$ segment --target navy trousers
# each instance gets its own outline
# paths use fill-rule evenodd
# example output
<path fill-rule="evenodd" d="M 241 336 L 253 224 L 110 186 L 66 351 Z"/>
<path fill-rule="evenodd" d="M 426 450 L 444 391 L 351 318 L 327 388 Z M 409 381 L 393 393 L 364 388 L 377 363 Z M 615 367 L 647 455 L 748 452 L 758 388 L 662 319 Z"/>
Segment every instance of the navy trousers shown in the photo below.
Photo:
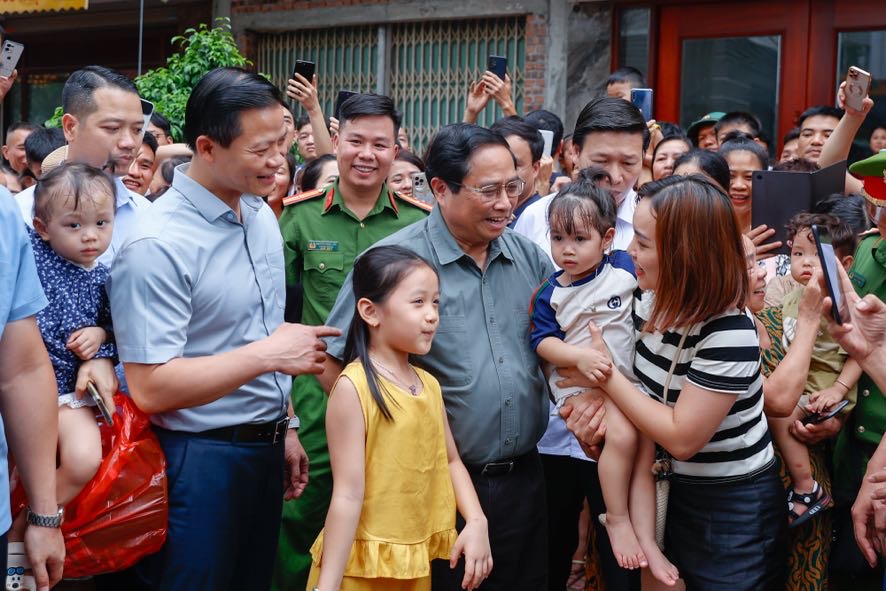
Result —
<path fill-rule="evenodd" d="M 166 456 L 169 487 L 169 517 L 168 538 L 163 550 L 141 564 L 150 572 L 151 588 L 163 591 L 215 591 L 269 588 L 280 527 L 284 474 L 283 443 L 234 443 L 203 438 L 198 435 L 155 429 Z"/>

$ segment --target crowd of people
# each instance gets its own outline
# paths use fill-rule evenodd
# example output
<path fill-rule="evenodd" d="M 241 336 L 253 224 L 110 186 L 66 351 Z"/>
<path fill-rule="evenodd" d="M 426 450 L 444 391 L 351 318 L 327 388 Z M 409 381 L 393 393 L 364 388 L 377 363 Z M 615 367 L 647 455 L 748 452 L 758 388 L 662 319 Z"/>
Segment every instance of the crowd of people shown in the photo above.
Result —
<path fill-rule="evenodd" d="M 510 79 L 487 71 L 467 91 L 464 119 L 439 128 L 421 156 L 411 150 L 407 127 L 390 96 L 360 92 L 343 101 L 334 118 L 323 113 L 314 80 L 295 74 L 283 93 L 263 76 L 225 67 L 204 75 L 189 96 L 179 144 L 161 112 L 147 118 L 133 81 L 108 67 L 88 66 L 71 74 L 64 86 L 61 130 L 18 121 L 6 130 L 0 193 L 0 411 L 29 507 L 12 516 L 5 474 L 0 475 L 0 531 L 21 570 L 9 569 L 6 589 L 48 588 L 62 578 L 64 506 L 93 478 L 103 457 L 96 405 L 114 410 L 113 395 L 122 390 L 150 419 L 166 459 L 169 516 L 165 546 L 124 573 L 96 576 L 96 588 L 184 590 L 562 589 L 604 584 L 606 589 L 803 590 L 884 588 L 880 556 L 886 554 L 886 416 L 886 155 L 883 126 L 870 136 L 871 156 L 849 166 L 843 189 L 789 220 L 785 243 L 773 239 L 776 228 L 753 224 L 754 173 L 767 170 L 809 173 L 846 159 L 874 101 L 857 108 L 823 105 L 804 110 L 776 156 L 754 113 L 712 111 L 687 127 L 644 117 L 628 98 L 645 81 L 634 68 L 619 69 L 607 80 L 606 95 L 587 102 L 570 130 L 549 110 L 517 114 Z M 823 228 L 832 237 L 838 293 L 828 293 L 815 236 Z M 491 100 L 505 115 L 486 129 L 475 122 Z"/>

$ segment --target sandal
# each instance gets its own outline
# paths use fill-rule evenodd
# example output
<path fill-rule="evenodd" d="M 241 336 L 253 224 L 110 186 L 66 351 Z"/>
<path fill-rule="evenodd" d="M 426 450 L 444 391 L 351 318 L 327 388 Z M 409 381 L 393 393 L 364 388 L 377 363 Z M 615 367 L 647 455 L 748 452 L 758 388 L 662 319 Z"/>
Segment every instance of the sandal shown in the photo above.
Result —
<path fill-rule="evenodd" d="M 586 587 L 586 566 L 584 560 L 572 560 L 572 564 L 570 574 L 567 583 L 567 589 L 571 591 L 583 591 Z"/>
<path fill-rule="evenodd" d="M 813 489 L 811 493 L 799 493 L 793 488 L 789 490 L 788 495 L 789 521 L 789 528 L 795 528 L 808 521 L 817 514 L 831 506 L 831 497 L 820 487 L 818 482 L 814 481 Z M 807 507 L 805 512 L 798 515 L 794 510 L 795 504 L 800 504 Z"/>
<path fill-rule="evenodd" d="M 10 542 L 8 545 L 7 568 L 5 586 L 6 591 L 36 591 L 36 583 L 31 571 L 31 567 L 29 562 L 25 553 L 24 543 L 18 542 Z"/>

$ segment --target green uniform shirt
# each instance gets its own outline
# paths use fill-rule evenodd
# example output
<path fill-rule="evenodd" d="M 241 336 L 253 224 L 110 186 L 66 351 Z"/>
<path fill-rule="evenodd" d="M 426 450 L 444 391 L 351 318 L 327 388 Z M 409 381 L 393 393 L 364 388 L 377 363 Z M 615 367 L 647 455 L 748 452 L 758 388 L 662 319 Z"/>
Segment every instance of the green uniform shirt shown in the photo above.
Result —
<path fill-rule="evenodd" d="M 850 272 L 850 277 L 857 293 L 861 298 L 868 294 L 873 294 L 886 302 L 886 241 L 879 234 L 866 237 L 857 248 L 853 265 Z M 858 383 L 858 403 L 854 425 L 856 437 L 868 443 L 878 444 L 886 428 L 886 402 L 881 391 L 874 383 L 867 374 L 863 374 Z"/>
<path fill-rule="evenodd" d="M 281 232 L 283 236 L 287 284 L 302 283 L 304 295 L 302 322 L 309 325 L 320 325 L 325 322 L 340 289 L 357 255 L 381 239 L 427 216 L 431 206 L 397 195 L 383 184 L 376 204 L 363 220 L 358 219 L 344 204 L 337 181 L 324 190 L 312 191 L 293 198 L 285 208 L 280 219 Z"/>

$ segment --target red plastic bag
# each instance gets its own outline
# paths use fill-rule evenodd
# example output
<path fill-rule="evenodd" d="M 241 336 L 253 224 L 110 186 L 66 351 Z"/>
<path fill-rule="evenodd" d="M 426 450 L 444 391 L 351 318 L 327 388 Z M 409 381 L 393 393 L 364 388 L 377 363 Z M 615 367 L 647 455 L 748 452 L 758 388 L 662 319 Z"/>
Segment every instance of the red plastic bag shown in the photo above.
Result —
<path fill-rule="evenodd" d="M 113 428 L 98 417 L 104 457 L 95 476 L 74 499 L 67 504 L 62 528 L 66 547 L 64 574 L 66 578 L 82 577 L 120 570 L 130 567 L 143 557 L 159 550 L 166 540 L 168 513 L 166 462 L 158 440 L 151 430 L 148 417 L 138 409 L 128 396 L 118 393 L 113 397 L 116 408 Z M 20 482 L 10 466 L 13 513 L 25 508 L 26 502 Z"/>

